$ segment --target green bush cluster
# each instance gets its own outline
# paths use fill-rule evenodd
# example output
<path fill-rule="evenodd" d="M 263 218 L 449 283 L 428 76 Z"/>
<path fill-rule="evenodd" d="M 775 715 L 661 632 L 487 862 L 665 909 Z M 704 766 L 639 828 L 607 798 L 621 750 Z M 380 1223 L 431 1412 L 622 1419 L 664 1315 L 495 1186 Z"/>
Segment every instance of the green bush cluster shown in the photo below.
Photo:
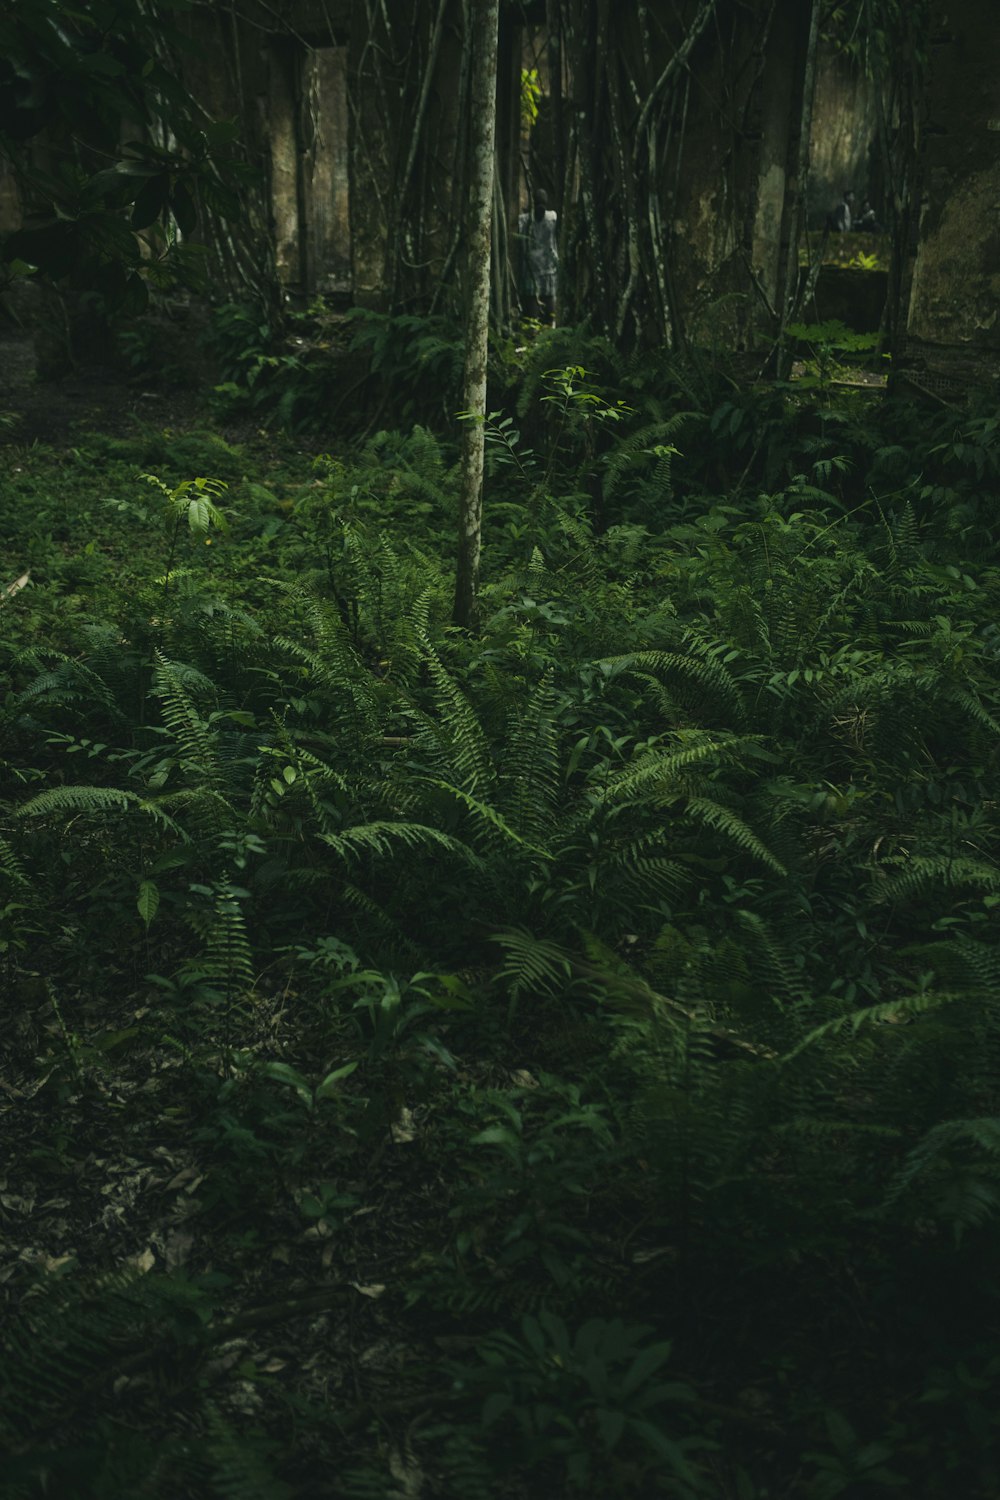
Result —
<path fill-rule="evenodd" d="M 33 585 L 4 601 L 0 883 L 7 985 L 27 1002 L 38 985 L 59 1017 L 42 1064 L 52 1108 L 42 1153 L 54 1175 L 73 1173 L 72 1115 L 133 1052 L 176 1060 L 165 1116 L 183 1121 L 199 1158 L 201 1223 L 230 1247 L 230 1278 L 67 1274 L 27 1301 L 3 1377 L 10 1495 L 381 1494 L 497 1495 L 862 1496 L 897 1487 L 929 1497 L 997 1493 L 999 1344 L 990 1329 L 1000 1197 L 997 747 L 1000 721 L 995 415 L 935 416 L 823 386 L 738 389 L 708 366 L 623 366 L 577 331 L 556 329 L 507 361 L 523 395 L 491 415 L 482 631 L 470 638 L 448 624 L 455 451 L 426 425 L 379 433 L 338 454 L 255 453 L 202 437 L 84 440 L 72 454 L 13 449 L 3 554 L 35 569 Z M 287 1218 L 346 1244 L 394 1147 L 411 1153 L 398 1185 L 410 1223 L 387 1293 L 406 1351 L 394 1388 L 327 1402 L 241 1366 L 271 1404 L 258 1422 L 226 1404 L 214 1352 L 234 1334 L 233 1287 Z M 141 1354 L 169 1397 L 126 1383 L 129 1419 L 118 1424 L 109 1385 Z M 259 1018 L 280 992 L 295 1015 L 280 1048 Z M 113 1025 L 114 996 L 145 995 L 142 1020 Z M 379 1436 L 418 1412 L 403 1451 Z M 106 994 L 107 1018 L 82 1002 Z"/>

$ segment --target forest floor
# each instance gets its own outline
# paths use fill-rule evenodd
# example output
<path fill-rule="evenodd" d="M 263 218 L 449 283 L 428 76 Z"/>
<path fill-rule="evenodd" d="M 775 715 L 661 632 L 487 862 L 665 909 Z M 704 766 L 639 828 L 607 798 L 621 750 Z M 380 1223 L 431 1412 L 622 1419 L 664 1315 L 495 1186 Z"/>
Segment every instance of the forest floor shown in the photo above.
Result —
<path fill-rule="evenodd" d="M 11 1014 L 0 1044 L 0 1294 L 13 1331 L 3 1382 L 4 1500 L 208 1500 L 671 1497 L 675 1500 L 825 1500 L 899 1486 L 927 1500 L 993 1500 L 1000 1470 L 1000 1348 L 982 1319 L 996 1255 L 998 716 L 995 417 L 895 409 L 867 391 L 801 396 L 721 385 L 716 407 L 665 416 L 657 398 L 598 454 L 588 404 L 538 407 L 493 436 L 480 636 L 450 626 L 455 451 L 426 428 L 378 433 L 331 456 L 312 440 L 206 419 L 207 392 L 98 374 L 38 383 L 24 339 L 0 353 L 0 443 L 0 586 L 29 571 L 31 584 L 0 600 L 2 961 Z"/>
<path fill-rule="evenodd" d="M 193 389 L 176 387 L 149 390 L 114 367 L 90 367 L 47 382 L 37 378 L 35 341 L 30 333 L 7 331 L 0 335 L 0 410 L 16 414 L 16 438 L 19 443 L 71 444 L 81 432 L 101 430 L 112 436 L 126 435 L 138 423 L 178 426 L 193 422 L 204 403 L 204 394 Z"/>

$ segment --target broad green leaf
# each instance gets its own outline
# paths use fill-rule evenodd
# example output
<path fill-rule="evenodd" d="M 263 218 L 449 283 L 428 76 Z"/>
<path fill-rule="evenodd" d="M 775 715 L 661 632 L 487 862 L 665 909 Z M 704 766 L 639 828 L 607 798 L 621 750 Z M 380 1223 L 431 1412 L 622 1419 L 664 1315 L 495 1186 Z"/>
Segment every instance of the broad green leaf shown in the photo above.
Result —
<path fill-rule="evenodd" d="M 160 894 L 158 886 L 154 881 L 146 879 L 140 882 L 137 899 L 137 908 L 140 916 L 147 927 L 151 924 L 157 913 L 160 902 Z"/>
<path fill-rule="evenodd" d="M 317 1100 L 334 1096 L 338 1091 L 337 1084 L 352 1074 L 360 1064 L 355 1060 L 340 1067 L 327 1074 L 315 1091 L 315 1096 Z"/>

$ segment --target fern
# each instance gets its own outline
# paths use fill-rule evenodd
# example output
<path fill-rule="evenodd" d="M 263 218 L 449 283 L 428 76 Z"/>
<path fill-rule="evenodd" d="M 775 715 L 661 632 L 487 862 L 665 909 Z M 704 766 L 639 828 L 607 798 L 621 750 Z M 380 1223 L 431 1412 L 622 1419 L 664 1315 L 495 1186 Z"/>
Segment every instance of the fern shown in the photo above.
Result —
<path fill-rule="evenodd" d="M 508 729 L 504 754 L 500 768 L 501 795 L 512 822 L 526 840 L 544 847 L 553 829 L 559 794 L 560 772 L 560 745 L 555 719 L 552 673 L 550 669 L 544 674 Z"/>
<path fill-rule="evenodd" d="M 171 798 L 144 798 L 128 790 L 90 785 L 57 787 L 41 793 L 16 807 L 16 817 L 47 817 L 57 814 L 100 814 L 119 813 L 133 808 L 184 840 L 190 837 L 166 810 Z"/>
<path fill-rule="evenodd" d="M 903 1019 L 914 1017 L 952 1005 L 962 997 L 955 992 L 926 990 L 869 1006 L 836 1017 L 811 1030 L 784 1058 L 787 1063 L 818 1043 L 849 1031 L 856 1034 L 864 1027 L 881 1022 L 897 1023 Z"/>
<path fill-rule="evenodd" d="M 430 642 L 424 640 L 424 660 L 433 686 L 436 714 L 432 715 L 414 706 L 410 711 L 422 727 L 420 742 L 432 749 L 441 769 L 449 772 L 460 789 L 474 796 L 482 796 L 495 781 L 495 775 L 485 734 L 471 705 L 445 668 Z"/>
<path fill-rule="evenodd" d="M 57 1431 L 76 1413 L 82 1412 L 123 1367 L 142 1363 L 151 1346 L 169 1344 L 181 1321 L 175 1318 L 188 1302 L 203 1312 L 211 1300 L 205 1291 L 160 1277 L 141 1277 L 133 1272 L 121 1272 L 83 1281 L 46 1281 L 43 1296 L 25 1298 L 21 1311 L 9 1330 L 8 1361 L 4 1368 L 4 1399 L 0 1409 L 0 1428 L 7 1453 L 24 1453 L 35 1440 Z"/>
<path fill-rule="evenodd" d="M 216 792 L 222 792 L 224 780 L 217 758 L 217 736 L 198 708 L 194 698 L 194 692 L 214 692 L 214 686 L 203 674 L 181 664 L 172 662 L 157 651 L 155 655 L 154 689 L 160 701 L 164 723 L 177 748 L 182 767 L 199 785 Z"/>
<path fill-rule="evenodd" d="M 209 1407 L 209 1435 L 206 1445 L 206 1453 L 212 1468 L 210 1483 L 213 1492 L 221 1500 L 291 1500 L 296 1492 L 292 1486 L 279 1479 L 274 1470 L 274 1461 L 281 1452 L 281 1444 L 258 1433 L 237 1430 L 215 1407 Z"/>
<path fill-rule="evenodd" d="M 723 764 L 740 764 L 743 753 L 757 744 L 747 737 L 713 735 L 709 732 L 694 731 L 676 735 L 677 748 L 652 751 L 638 758 L 636 763 L 608 778 L 607 795 L 609 802 L 627 801 L 648 792 L 673 798 L 684 786 L 682 774 L 696 767 L 714 768 Z"/>
<path fill-rule="evenodd" d="M 478 859 L 465 844 L 433 827 L 408 822 L 375 821 L 331 833 L 321 833 L 317 836 L 343 859 L 348 860 L 367 853 L 383 858 L 391 857 L 395 843 L 407 849 L 434 848 L 456 855 L 469 862 L 477 865 Z"/>
<path fill-rule="evenodd" d="M 938 887 L 949 889 L 965 886 L 990 893 L 1000 888 L 1000 867 L 982 860 L 966 857 L 941 854 L 933 856 L 921 856 L 895 857 L 886 863 L 901 864 L 902 868 L 897 875 L 885 875 L 880 871 L 874 886 L 874 897 L 881 902 L 911 901 Z"/>
<path fill-rule="evenodd" d="M 748 853 L 760 863 L 779 876 L 786 876 L 787 870 L 748 825 L 730 809 L 716 801 L 705 797 L 689 797 L 685 805 L 686 814 L 714 830 L 731 843 Z"/>
<path fill-rule="evenodd" d="M 0 836 L 0 868 L 10 885 L 25 889 L 29 888 L 31 883 L 25 867 L 21 858 L 6 837 Z"/>
<path fill-rule="evenodd" d="M 958 1246 L 967 1231 L 996 1219 L 1000 1211 L 1000 1118 L 987 1118 L 946 1120 L 931 1128 L 910 1152 L 885 1194 L 881 1212 L 888 1214 L 910 1199 L 911 1214 L 928 1214 L 949 1224 Z"/>
<path fill-rule="evenodd" d="M 503 949 L 503 962 L 496 977 L 510 986 L 511 997 L 515 1000 L 524 992 L 544 993 L 565 987 L 572 974 L 571 962 L 559 945 L 525 931 L 510 930 L 491 935 L 493 940 Z"/>
<path fill-rule="evenodd" d="M 655 460 L 651 482 L 654 493 L 663 500 L 671 499 L 671 459 L 679 451 L 673 444 L 682 426 L 690 420 L 692 413 L 680 412 L 667 419 L 656 420 L 641 427 L 614 445 L 603 461 L 605 473 L 604 492 L 607 501 L 613 499 L 631 472 L 642 467 L 649 468 L 649 459 Z"/>
<path fill-rule="evenodd" d="M 190 919 L 204 942 L 203 955 L 194 967 L 202 976 L 228 996 L 252 988 L 255 970 L 245 917 L 241 903 L 247 893 L 229 881 L 215 881 L 207 890 L 211 903 L 207 918 L 193 912 Z"/>
<path fill-rule="evenodd" d="M 724 665 L 693 642 L 695 649 L 691 655 L 659 651 L 644 651 L 621 657 L 607 658 L 607 665 L 621 669 L 663 673 L 670 679 L 679 679 L 685 684 L 700 690 L 711 706 L 719 708 L 724 715 L 732 714 L 739 723 L 745 718 L 745 710 L 739 686 Z"/>
<path fill-rule="evenodd" d="M 418 776 L 415 780 L 417 786 L 424 785 L 437 788 L 460 804 L 472 817 L 473 823 L 482 833 L 487 847 L 496 841 L 491 835 L 501 834 L 501 841 L 545 859 L 552 857 L 545 850 L 531 843 L 514 829 L 498 811 L 461 788 L 438 778 Z"/>

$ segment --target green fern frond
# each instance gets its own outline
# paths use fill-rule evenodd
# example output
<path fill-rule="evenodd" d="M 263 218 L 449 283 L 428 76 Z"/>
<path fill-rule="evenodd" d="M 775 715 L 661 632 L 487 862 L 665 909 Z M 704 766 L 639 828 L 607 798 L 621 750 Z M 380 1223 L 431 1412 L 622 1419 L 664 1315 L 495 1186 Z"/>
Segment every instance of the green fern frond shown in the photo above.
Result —
<path fill-rule="evenodd" d="M 1000 737 L 1000 722 L 989 712 L 975 692 L 970 688 L 953 683 L 945 689 L 945 700 L 954 703 L 973 722 L 986 730 L 993 736 Z"/>
<path fill-rule="evenodd" d="M 685 805 L 685 812 L 696 820 L 711 828 L 748 853 L 777 875 L 784 876 L 788 873 L 785 867 L 746 823 L 729 808 L 711 799 L 703 797 L 689 797 Z"/>
<path fill-rule="evenodd" d="M 714 768 L 723 764 L 738 764 L 748 748 L 757 747 L 758 741 L 750 737 L 715 735 L 701 731 L 689 731 L 676 735 L 676 748 L 656 749 L 640 756 L 634 764 L 625 768 L 608 779 L 606 791 L 607 802 L 614 804 L 629 801 L 638 796 L 652 793 L 672 798 L 684 791 L 683 773 L 697 767 Z"/>
<path fill-rule="evenodd" d="M 539 847 L 518 833 L 496 809 L 463 789 L 439 778 L 419 776 L 414 778 L 416 783 L 432 786 L 452 797 L 470 813 L 484 835 L 487 845 L 495 841 L 490 838 L 491 832 L 500 834 L 504 840 L 543 859 L 548 859 L 552 857 L 547 851 Z"/>
<path fill-rule="evenodd" d="M 337 833 L 322 833 L 317 836 L 340 856 L 346 860 L 368 853 L 384 858 L 392 856 L 396 844 L 408 849 L 437 848 L 477 864 L 479 859 L 467 845 L 433 827 L 410 822 L 374 821 L 342 830 Z"/>
<path fill-rule="evenodd" d="M 690 882 L 690 870 L 662 854 L 663 833 L 660 829 L 637 836 L 618 847 L 612 845 L 606 852 L 604 862 L 607 878 L 619 883 L 636 898 L 649 901 L 656 897 L 677 898 Z"/>
<path fill-rule="evenodd" d="M 433 716 L 420 710 L 414 710 L 434 746 L 444 762 L 444 767 L 463 789 L 475 796 L 481 796 L 496 779 L 485 734 L 470 703 L 443 665 L 430 642 L 426 638 L 423 644 L 425 665 L 433 685 L 437 714 Z"/>
<path fill-rule="evenodd" d="M 870 1137 L 877 1140 L 894 1141 L 902 1137 L 903 1131 L 898 1127 L 843 1118 L 823 1118 L 818 1116 L 804 1115 L 780 1121 L 770 1126 L 769 1133 L 777 1137 L 810 1138 L 830 1140 L 834 1145 L 838 1138 L 852 1136 Z"/>
<path fill-rule="evenodd" d="M 571 977 L 572 968 L 569 958 L 556 943 L 540 938 L 525 930 L 514 929 L 492 934 L 490 938 L 502 948 L 504 957 L 496 978 L 509 985 L 512 995 L 516 997 L 525 992 L 533 991 L 543 993 L 566 987 Z"/>
<path fill-rule="evenodd" d="M 214 694 L 214 686 L 203 675 L 184 665 L 169 660 L 158 649 L 155 654 L 154 691 L 160 700 L 163 719 L 188 773 L 196 776 L 201 784 L 218 788 L 222 780 L 216 757 L 216 736 L 194 701 L 193 691 L 210 691 Z"/>
<path fill-rule="evenodd" d="M 369 921 L 377 932 L 395 946 L 401 945 L 411 951 L 415 946 L 401 929 L 397 920 L 377 901 L 350 881 L 343 881 L 338 888 L 338 898 L 346 908 L 359 913 Z"/>
<path fill-rule="evenodd" d="M 560 772 L 560 743 L 554 713 L 553 675 L 550 668 L 539 681 L 508 732 L 500 774 L 503 797 L 512 821 L 525 838 L 538 845 L 546 844 L 551 833 L 559 794 Z"/>
<path fill-rule="evenodd" d="M 44 1295 L 23 1298 L 20 1311 L 8 1327 L 0 1409 L 0 1439 L 6 1455 L 22 1453 L 62 1428 L 72 1414 L 80 1411 L 112 1380 L 122 1361 L 142 1353 L 158 1341 L 167 1346 L 179 1326 L 176 1315 L 196 1309 L 203 1314 L 212 1307 L 210 1294 L 191 1283 L 129 1271 L 85 1280 L 50 1278 L 43 1285 Z"/>
<path fill-rule="evenodd" d="M 219 882 L 214 886 L 211 917 L 207 923 L 199 923 L 205 947 L 199 966 L 206 978 L 224 988 L 227 994 L 252 988 L 255 971 L 245 916 L 239 895 L 230 882 Z"/>
<path fill-rule="evenodd" d="M 970 996 L 993 1004 L 1000 995 L 1000 948 L 962 935 L 950 939 L 911 945 L 902 950 L 906 957 L 915 961 L 923 971 L 931 971 L 944 980 L 948 988 L 967 992 Z"/>
<path fill-rule="evenodd" d="M 609 658 L 598 664 L 628 671 L 634 668 L 644 672 L 661 673 L 668 677 L 680 678 L 683 682 L 700 690 L 711 702 L 725 713 L 731 713 L 740 723 L 746 718 L 746 712 L 739 686 L 723 663 L 705 654 L 684 655 L 676 652 L 654 651 L 641 651 L 629 655 Z"/>
<path fill-rule="evenodd" d="M 742 908 L 736 914 L 750 943 L 752 951 L 751 968 L 759 980 L 764 980 L 771 993 L 779 997 L 785 1005 L 791 1005 L 802 996 L 802 979 L 784 945 L 778 940 L 768 924 L 757 912 Z"/>
<path fill-rule="evenodd" d="M 908 1196 L 918 1195 L 915 1208 L 924 1216 L 930 1215 L 949 1224 L 958 1245 L 968 1229 L 979 1227 L 1000 1216 L 1000 1117 L 947 1120 L 931 1128 L 909 1154 L 883 1198 L 882 1213 L 889 1213 Z"/>
<path fill-rule="evenodd" d="M 650 459 L 656 460 L 652 483 L 668 499 L 670 495 L 670 460 L 678 451 L 674 444 L 680 428 L 689 420 L 691 413 L 680 412 L 665 420 L 658 420 L 645 425 L 632 433 L 614 446 L 604 459 L 605 476 L 604 491 L 606 499 L 612 499 L 630 472 L 642 466 L 650 467 Z"/>
<path fill-rule="evenodd" d="M 16 817 L 41 817 L 59 813 L 104 813 L 132 808 L 145 808 L 143 801 L 136 793 L 120 789 L 96 786 L 63 786 L 50 789 L 38 794 L 16 808 Z"/>
<path fill-rule="evenodd" d="M 281 1444 L 263 1434 L 247 1430 L 238 1431 L 212 1406 L 209 1412 L 209 1435 L 206 1446 L 212 1469 L 211 1484 L 213 1492 L 222 1500 L 292 1500 L 296 1490 L 276 1476 L 274 1462 L 282 1451 Z"/>
<path fill-rule="evenodd" d="M 39 699 L 55 703 L 85 700 L 92 704 L 99 704 L 120 719 L 122 714 L 113 689 L 88 663 L 67 654 L 49 649 L 43 654 L 37 651 L 24 653 L 23 662 L 40 668 L 43 660 L 55 658 L 58 665 L 47 670 L 40 670 L 38 676 L 21 690 L 17 696 L 18 704 L 29 704 Z"/>
<path fill-rule="evenodd" d="M 882 1022 L 896 1023 L 903 1019 L 917 1016 L 944 1008 L 964 998 L 960 993 L 926 990 L 889 1001 L 882 1002 L 841 1015 L 811 1030 L 782 1060 L 787 1063 L 818 1042 L 832 1038 L 849 1030 L 855 1036 L 863 1027 Z"/>
<path fill-rule="evenodd" d="M 0 869 L 6 877 L 10 884 L 24 889 L 30 887 L 31 882 L 21 859 L 9 841 L 0 835 Z"/>
<path fill-rule="evenodd" d="M 965 886 L 988 892 L 1000 889 L 1000 867 L 978 859 L 941 854 L 933 856 L 901 856 L 886 862 L 904 865 L 897 875 L 880 876 L 874 887 L 875 898 L 881 902 L 912 900 L 937 887 L 948 889 Z"/>
<path fill-rule="evenodd" d="M 255 770 L 255 777 L 251 800 L 251 817 L 272 821 L 276 812 L 287 813 L 289 805 L 300 808 L 304 797 L 318 829 L 334 832 L 331 822 L 334 812 L 326 798 L 330 790 L 340 792 L 345 799 L 357 796 L 358 787 L 317 755 L 298 744 L 293 736 L 279 726 L 276 747 L 270 747 L 270 753 L 262 753 Z M 280 793 L 276 802 L 274 795 L 276 781 Z"/>
<path fill-rule="evenodd" d="M 331 695 L 337 711 L 346 702 L 348 711 L 345 717 L 353 732 L 368 739 L 377 731 L 380 720 L 380 706 L 378 701 L 376 680 L 357 658 L 346 639 L 342 640 L 337 651 L 314 649 L 283 635 L 275 638 L 275 645 L 288 656 L 308 667 L 313 681 Z"/>
<path fill-rule="evenodd" d="M 411 688 L 418 675 L 425 656 L 425 643 L 429 637 L 430 614 L 435 595 L 434 590 L 429 586 L 421 590 L 394 627 L 388 671 L 392 682 Z"/>
<path fill-rule="evenodd" d="M 869 564 L 859 561 L 847 583 L 839 590 L 834 593 L 820 613 L 810 631 L 808 639 L 810 644 L 815 645 L 826 640 L 831 627 L 850 604 L 865 599 L 874 589 L 879 579 L 877 570 Z"/>

